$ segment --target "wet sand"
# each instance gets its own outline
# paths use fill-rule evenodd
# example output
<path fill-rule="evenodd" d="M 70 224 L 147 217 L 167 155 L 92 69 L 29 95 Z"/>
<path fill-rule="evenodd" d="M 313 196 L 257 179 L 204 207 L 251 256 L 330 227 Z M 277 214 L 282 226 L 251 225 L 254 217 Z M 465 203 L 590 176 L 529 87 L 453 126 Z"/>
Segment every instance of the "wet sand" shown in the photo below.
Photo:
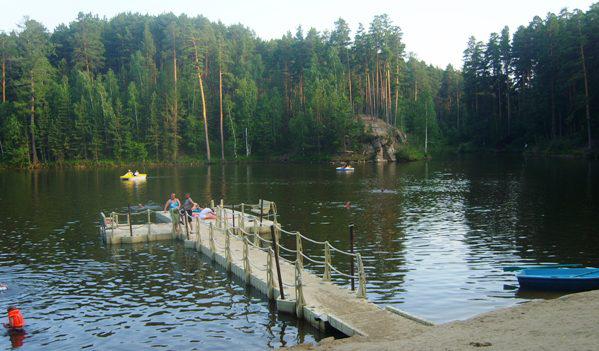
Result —
<path fill-rule="evenodd" d="M 496 310 L 462 321 L 456 321 L 432 327 L 421 333 L 409 337 L 395 338 L 391 335 L 385 340 L 374 340 L 363 337 L 355 337 L 337 340 L 330 338 L 322 340 L 318 345 L 299 345 L 289 349 L 292 350 L 440 350 L 597 350 L 599 343 L 599 290 L 573 294 L 550 300 L 531 301 L 514 307 Z"/>

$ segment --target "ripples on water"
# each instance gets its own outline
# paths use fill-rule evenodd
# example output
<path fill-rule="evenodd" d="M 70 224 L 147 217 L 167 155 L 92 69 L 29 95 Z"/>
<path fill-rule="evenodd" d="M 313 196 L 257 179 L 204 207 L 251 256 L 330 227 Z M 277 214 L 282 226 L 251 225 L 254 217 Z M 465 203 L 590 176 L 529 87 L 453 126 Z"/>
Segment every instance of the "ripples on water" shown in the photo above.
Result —
<path fill-rule="evenodd" d="M 278 316 L 274 307 L 263 297 L 252 292 L 194 252 L 184 250 L 181 245 L 168 242 L 116 247 L 103 247 L 94 232 L 82 236 L 82 227 L 75 221 L 55 230 L 41 233 L 33 226 L 25 228 L 8 218 L 0 223 L 0 228 L 7 228 L 7 220 L 16 228 L 10 231 L 0 230 L 2 250 L 0 257 L 0 281 L 9 285 L 9 290 L 0 293 L 0 305 L 3 309 L 12 304 L 22 307 L 27 323 L 26 349 L 41 350 L 138 350 L 145 349 L 186 350 L 228 350 L 232 349 L 257 350 L 314 341 L 320 338 L 317 331 L 297 320 Z M 0 349 L 7 349 L 10 343 L 7 335 L 5 340 L 0 340 Z"/>
<path fill-rule="evenodd" d="M 0 281 L 9 284 L 10 290 L 0 293 L 0 308 L 12 303 L 21 306 L 29 323 L 27 344 L 32 350 L 75 349 L 261 349 L 317 340 L 323 336 L 303 323 L 277 315 L 264 297 L 256 296 L 192 251 L 184 251 L 179 243 L 168 242 L 137 246 L 105 247 L 100 243 L 94 223 L 99 210 L 120 210 L 125 205 L 143 203 L 159 209 L 170 193 L 191 191 L 194 199 L 201 203 L 224 197 L 228 203 L 255 202 L 261 197 L 276 201 L 283 225 L 346 250 L 349 244 L 347 224 L 356 223 L 356 249 L 363 254 L 367 274 L 369 299 L 381 305 L 392 305 L 439 323 L 467 317 L 534 298 L 554 296 L 519 293 L 513 272 L 503 272 L 503 266 L 544 263 L 575 263 L 599 267 L 599 177 L 592 177 L 596 162 L 466 158 L 397 165 L 360 165 L 353 174 L 337 174 L 328 165 L 307 165 L 290 170 L 288 165 L 259 165 L 149 170 L 153 177 L 138 185 L 118 181 L 119 170 L 81 171 L 0 172 L 0 201 L 9 205 L 0 207 Z M 348 258 L 335 256 L 332 263 L 342 271 L 348 272 Z M 323 251 L 304 242 L 304 249 L 322 261 Z M 321 266 L 308 264 L 308 268 L 321 275 Z M 335 282 L 347 286 L 348 281 L 338 276 Z M 9 344 L 8 338 L 0 342 L 0 350 Z M 352 209 L 343 207 L 349 200 Z"/>

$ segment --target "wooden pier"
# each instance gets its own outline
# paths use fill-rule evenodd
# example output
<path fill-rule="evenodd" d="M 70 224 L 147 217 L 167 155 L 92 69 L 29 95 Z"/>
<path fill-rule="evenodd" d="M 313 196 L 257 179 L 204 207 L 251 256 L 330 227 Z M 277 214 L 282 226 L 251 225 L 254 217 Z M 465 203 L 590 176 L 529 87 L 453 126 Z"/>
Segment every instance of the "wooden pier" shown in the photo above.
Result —
<path fill-rule="evenodd" d="M 217 206 L 217 220 L 206 221 L 195 218 L 188 218 L 192 223 L 191 229 L 186 225 L 174 226 L 169 212 L 154 212 L 156 224 L 151 221 L 152 211 L 146 212 L 147 224 L 131 224 L 131 215 L 123 223 L 119 223 L 119 215 L 112 214 L 108 217 L 103 217 L 104 224 L 100 224 L 102 235 L 108 244 L 124 244 L 160 240 L 177 239 L 183 241 L 186 248 L 193 249 L 211 258 L 218 264 L 234 274 L 269 298 L 276 300 L 277 309 L 281 312 L 293 314 L 308 321 L 314 326 L 322 330 L 333 328 L 349 336 L 358 335 L 371 338 L 385 339 L 418 334 L 426 330 L 431 323 L 395 309 L 383 309 L 366 299 L 366 278 L 360 254 L 341 250 L 326 242 L 320 242 L 295 232 L 284 231 L 276 221 L 276 213 L 271 219 L 259 218 L 254 214 L 246 213 L 244 206 Z M 332 252 L 339 256 L 349 257 L 355 264 L 357 271 L 345 273 L 335 269 Z M 307 242 L 323 246 L 324 261 L 307 256 L 301 247 Z M 358 286 L 355 291 L 331 283 L 331 275 L 340 275 L 356 281 Z M 293 249 L 282 246 L 278 239 L 283 235 L 294 236 L 296 244 Z M 304 262 L 317 264 L 323 268 L 322 276 L 304 269 Z M 279 254 L 284 251 L 295 256 L 295 260 L 285 259 Z"/>

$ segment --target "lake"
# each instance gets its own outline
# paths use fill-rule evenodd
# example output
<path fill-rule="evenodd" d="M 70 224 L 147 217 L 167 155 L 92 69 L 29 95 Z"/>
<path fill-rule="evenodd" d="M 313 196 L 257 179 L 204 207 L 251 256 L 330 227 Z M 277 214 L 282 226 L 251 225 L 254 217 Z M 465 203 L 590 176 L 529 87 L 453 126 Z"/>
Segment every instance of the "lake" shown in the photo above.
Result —
<path fill-rule="evenodd" d="M 276 202 L 282 226 L 345 249 L 349 247 L 348 225 L 355 222 L 356 248 L 363 255 L 368 281 L 368 298 L 381 306 L 391 305 L 435 322 L 453 321 L 536 298 L 555 296 L 519 292 L 513 272 L 503 272 L 505 266 L 544 263 L 573 263 L 599 267 L 599 163 L 580 160 L 544 159 L 488 155 L 459 157 L 440 157 L 429 161 L 403 164 L 360 164 L 352 174 L 340 174 L 327 164 L 262 164 L 140 169 L 151 175 L 146 182 L 134 184 L 118 180 L 123 169 L 78 170 L 0 171 L 0 282 L 10 287 L 0 293 L 0 309 L 12 304 L 21 307 L 28 324 L 28 336 L 22 341 L 28 350 L 131 349 L 197 350 L 260 349 L 313 342 L 329 336 L 294 318 L 279 314 L 267 299 L 248 288 L 196 252 L 184 249 L 179 241 L 108 247 L 101 242 L 96 225 L 99 211 L 124 211 L 128 203 L 162 207 L 170 192 L 191 192 L 194 201 L 204 204 L 224 197 L 226 203 L 256 203 L 260 197 Z M 306 243 L 303 248 L 313 256 L 323 253 Z M 0 342 L 0 349 L 10 348 L 11 341 L 7 335 Z M 344 271 L 350 262 L 334 261 Z M 337 284 L 349 285 L 347 281 L 337 277 Z"/>

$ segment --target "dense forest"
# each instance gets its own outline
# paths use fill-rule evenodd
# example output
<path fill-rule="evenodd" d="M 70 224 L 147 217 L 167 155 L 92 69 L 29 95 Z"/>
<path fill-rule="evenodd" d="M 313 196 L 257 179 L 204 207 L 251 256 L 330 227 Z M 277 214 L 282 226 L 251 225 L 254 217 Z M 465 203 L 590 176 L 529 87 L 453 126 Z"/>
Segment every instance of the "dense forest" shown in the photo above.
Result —
<path fill-rule="evenodd" d="M 446 145 L 493 148 L 515 147 L 523 149 L 525 145 L 568 145 L 590 148 L 598 127 L 596 115 L 599 110 L 599 6 L 595 5 L 587 13 L 565 11 L 534 20 L 511 35 L 508 28 L 492 34 L 486 44 L 471 37 L 464 53 L 464 67 L 438 69 L 406 53 L 400 28 L 386 15 L 375 16 L 367 28 L 361 24 L 352 38 L 347 22 L 338 18 L 331 31 L 297 30 L 278 39 L 264 41 L 243 25 L 226 25 L 201 17 L 167 14 L 156 16 L 124 13 L 108 20 L 82 13 L 68 25 L 59 25 L 52 33 L 37 21 L 25 18 L 18 31 L 0 34 L 0 57 L 2 68 L 2 99 L 0 107 L 0 158 L 4 164 L 24 166 L 75 161 L 143 161 L 220 160 L 288 155 L 294 157 L 323 157 L 354 148 L 365 138 L 357 114 L 375 115 L 407 133 L 411 147 L 435 149 Z"/>

